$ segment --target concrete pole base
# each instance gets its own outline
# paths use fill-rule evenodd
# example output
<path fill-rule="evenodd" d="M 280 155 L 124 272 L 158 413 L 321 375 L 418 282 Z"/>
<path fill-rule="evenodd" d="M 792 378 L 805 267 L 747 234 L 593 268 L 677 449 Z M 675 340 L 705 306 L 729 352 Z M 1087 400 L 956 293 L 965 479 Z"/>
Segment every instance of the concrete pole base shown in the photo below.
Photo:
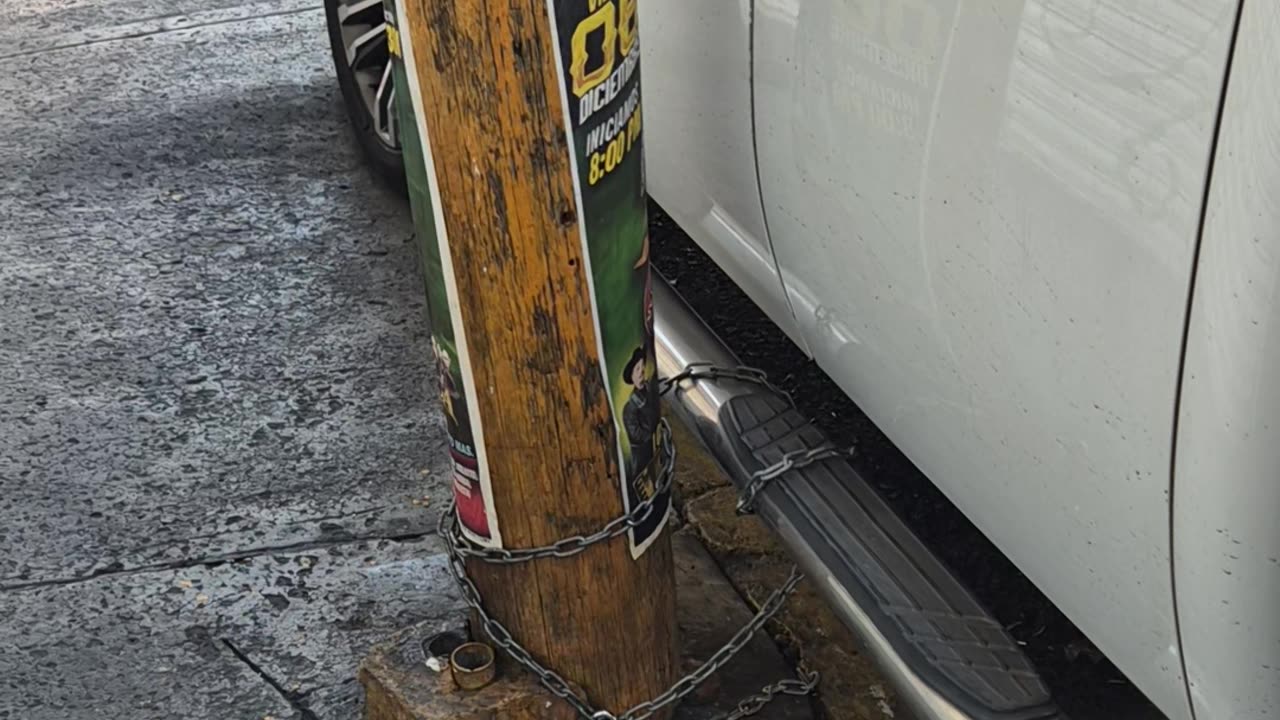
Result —
<path fill-rule="evenodd" d="M 539 685 L 532 674 L 521 671 L 508 660 L 499 660 L 498 676 L 492 683 L 478 690 L 463 690 L 455 684 L 447 668 L 442 672 L 435 672 L 423 662 L 420 650 L 422 640 L 431 634 L 426 627 L 414 627 L 375 647 L 359 670 L 359 680 L 365 691 L 365 717 L 369 720 L 491 720 L 498 718 L 513 720 L 573 720 L 575 714 L 567 704 L 561 702 Z"/>

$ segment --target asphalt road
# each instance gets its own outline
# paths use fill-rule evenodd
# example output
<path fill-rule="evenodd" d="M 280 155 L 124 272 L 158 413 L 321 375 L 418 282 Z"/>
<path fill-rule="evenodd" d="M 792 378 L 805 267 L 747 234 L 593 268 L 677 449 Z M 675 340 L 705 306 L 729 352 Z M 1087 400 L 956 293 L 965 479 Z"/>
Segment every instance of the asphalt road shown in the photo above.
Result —
<path fill-rule="evenodd" d="M 355 717 L 354 667 L 370 643 L 413 621 L 453 616 L 457 605 L 432 536 L 436 509 L 415 504 L 424 496 L 446 498 L 445 447 L 429 377 L 421 282 L 404 201 L 370 181 L 341 113 L 319 1 L 159 0 L 38 0 L 0 5 L 0 442 L 0 719 L 37 720 L 96 718 L 321 719 Z"/>

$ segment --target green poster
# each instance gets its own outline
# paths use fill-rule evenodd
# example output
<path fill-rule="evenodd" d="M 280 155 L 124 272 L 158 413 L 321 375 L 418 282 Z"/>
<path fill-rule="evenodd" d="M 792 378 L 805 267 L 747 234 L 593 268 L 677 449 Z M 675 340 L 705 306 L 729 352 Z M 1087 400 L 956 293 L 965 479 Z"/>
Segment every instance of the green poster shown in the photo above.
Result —
<path fill-rule="evenodd" d="M 435 213 L 439 208 L 433 192 L 432 168 L 427 163 L 428 148 L 422 140 L 413 103 L 422 95 L 411 91 L 403 57 L 412 53 L 407 36 L 398 32 L 396 21 L 399 13 L 391 0 L 385 3 L 388 28 L 388 46 L 391 56 L 397 100 L 401 144 L 416 237 L 422 262 L 431 332 L 434 366 L 448 431 L 453 490 L 460 526 L 470 541 L 487 546 L 501 546 L 501 538 L 493 507 L 493 498 L 479 433 L 479 417 L 473 417 L 469 410 L 475 397 L 464 345 L 455 332 L 456 291 L 442 246 L 447 239 L 438 230 Z"/>
<path fill-rule="evenodd" d="M 660 415 L 652 314 L 646 199 L 643 174 L 639 52 L 635 0 L 548 0 L 556 39 L 565 104 L 567 131 L 571 139 L 583 243 L 596 307 L 597 335 L 624 468 L 621 491 L 627 510 L 655 494 L 657 479 L 655 434 Z M 670 511 L 669 492 L 657 500 L 649 519 L 631 532 L 632 552 L 638 556 L 660 533 Z"/>

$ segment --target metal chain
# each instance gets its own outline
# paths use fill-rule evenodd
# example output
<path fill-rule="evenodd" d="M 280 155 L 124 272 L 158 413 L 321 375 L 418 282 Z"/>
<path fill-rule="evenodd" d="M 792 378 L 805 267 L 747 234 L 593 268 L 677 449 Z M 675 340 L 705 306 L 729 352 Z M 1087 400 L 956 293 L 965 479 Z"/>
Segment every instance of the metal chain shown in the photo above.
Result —
<path fill-rule="evenodd" d="M 820 678 L 817 672 L 802 670 L 798 670 L 800 677 L 795 679 L 785 679 L 766 686 L 759 693 L 747 697 L 740 701 L 735 710 L 724 716 L 721 720 L 738 720 L 758 713 L 778 695 L 807 696 L 815 690 Z"/>
<path fill-rule="evenodd" d="M 659 388 L 660 394 L 665 395 L 683 381 L 688 380 L 708 379 L 712 380 L 723 379 L 731 379 L 761 386 L 789 399 L 789 394 L 779 388 L 772 383 L 765 372 L 757 368 L 746 366 L 724 367 L 705 362 L 695 362 L 687 365 L 679 372 L 660 381 Z"/>
<path fill-rule="evenodd" d="M 496 647 L 503 650 L 538 678 L 540 683 L 556 696 L 565 700 L 578 712 L 579 716 L 588 720 L 644 720 L 693 692 L 705 680 L 724 666 L 749 643 L 752 636 L 776 615 L 804 576 L 794 566 L 787 580 L 770 594 L 753 617 L 723 646 L 698 668 L 678 680 L 654 699 L 637 705 L 619 715 L 594 709 L 563 677 L 541 663 L 516 641 L 508 629 L 484 609 L 482 596 L 467 574 L 464 559 L 457 551 L 457 537 L 453 531 L 453 523 L 443 516 L 439 528 L 449 556 L 449 571 L 461 589 L 464 602 L 478 616 L 482 628 Z M 778 694 L 806 694 L 816 687 L 818 676 L 815 672 L 802 672 L 800 679 L 780 681 L 765 687 L 761 692 L 744 699 L 733 712 L 722 719 L 731 720 L 755 714 Z"/>
<path fill-rule="evenodd" d="M 619 715 L 593 708 L 562 676 L 544 665 L 516 641 L 508 629 L 485 611 L 482 596 L 466 570 L 466 558 L 494 564 L 515 564 L 542 558 L 561 558 L 574 556 L 593 544 L 619 537 L 645 521 L 654 510 L 655 502 L 673 485 L 676 451 L 669 424 L 662 418 L 659 425 L 659 448 L 663 461 L 654 495 L 591 534 L 573 536 L 545 546 L 519 549 L 486 548 L 469 542 L 462 534 L 453 501 L 439 519 L 438 531 L 446 546 L 449 571 L 460 588 L 464 601 L 480 620 L 482 628 L 491 641 L 537 677 L 540 683 L 556 696 L 566 701 L 585 720 L 644 720 L 692 693 L 702 682 L 722 668 L 749 643 L 752 636 L 777 614 L 804 576 L 794 565 L 787 580 L 767 597 L 751 620 L 707 660 L 653 699 L 634 706 Z M 763 486 L 787 472 L 827 458 L 846 455 L 849 451 L 825 447 L 788 453 L 777 463 L 755 473 L 738 501 L 739 512 L 749 512 Z M 735 709 L 717 720 L 736 720 L 756 714 L 778 695 L 806 695 L 812 692 L 820 679 L 816 672 L 800 669 L 797 678 L 780 680 L 741 700 Z M 729 378 L 760 385 L 787 396 L 771 384 L 762 371 L 747 367 L 723 368 L 707 363 L 693 363 L 674 376 L 660 381 L 659 392 L 663 395 L 685 380 Z"/>
<path fill-rule="evenodd" d="M 508 629 L 484 609 L 483 600 L 474 583 L 467 574 L 464 559 L 458 552 L 452 525 L 446 517 L 455 513 L 452 503 L 441 518 L 439 530 L 444 541 L 449 558 L 448 569 L 461 590 L 464 601 L 480 621 L 482 629 L 496 647 L 506 651 L 510 656 L 537 676 L 540 683 L 556 696 L 565 700 L 584 718 L 594 718 L 595 710 L 573 690 L 563 677 L 540 663 L 516 641 Z"/>
<path fill-rule="evenodd" d="M 852 447 L 838 447 L 829 444 L 810 449 L 800 449 L 785 453 L 780 460 L 769 466 L 755 472 L 739 495 L 736 508 L 738 514 L 749 514 L 755 512 L 755 506 L 759 493 L 772 481 L 787 473 L 827 459 L 848 457 L 853 451 Z"/>
<path fill-rule="evenodd" d="M 473 557 L 488 563 L 499 564 L 517 564 L 547 557 L 565 558 L 577 555 L 593 544 L 609 540 L 625 533 L 645 522 L 653 512 L 654 505 L 673 484 L 676 458 L 676 450 L 670 427 L 666 420 L 662 419 L 659 424 L 658 441 L 662 465 L 653 495 L 637 504 L 631 511 L 610 521 L 592 534 L 567 537 L 545 546 L 517 549 L 485 548 L 471 543 L 458 531 L 456 513 L 452 520 L 452 530 L 457 540 L 456 551 L 464 557 Z"/>
<path fill-rule="evenodd" d="M 827 459 L 848 457 L 853 451 L 853 447 L 838 447 L 829 443 L 815 448 L 794 450 L 786 453 L 776 463 L 754 472 L 739 495 L 736 508 L 739 514 L 752 514 L 760 492 L 771 482 L 787 473 Z M 708 363 L 691 363 L 680 372 L 660 382 L 660 393 L 664 395 L 685 380 L 710 379 L 732 379 L 761 386 L 790 401 L 790 395 L 769 381 L 764 371 L 747 366 L 723 367 Z"/>
<path fill-rule="evenodd" d="M 750 621 L 746 624 L 712 656 L 696 669 L 677 681 L 664 692 L 650 701 L 638 705 L 618 716 L 616 720 L 643 720 L 650 717 L 662 708 L 672 704 L 691 693 L 705 680 L 724 666 L 742 649 L 749 643 L 753 634 L 764 626 L 781 608 L 803 578 L 803 574 L 793 565 L 787 580 L 770 594 Z M 754 695 L 742 702 L 759 702 L 759 695 L 763 695 L 773 686 L 769 686 L 758 695 Z M 750 713 L 758 712 L 761 705 Z M 767 695 L 771 700 L 775 693 Z"/>

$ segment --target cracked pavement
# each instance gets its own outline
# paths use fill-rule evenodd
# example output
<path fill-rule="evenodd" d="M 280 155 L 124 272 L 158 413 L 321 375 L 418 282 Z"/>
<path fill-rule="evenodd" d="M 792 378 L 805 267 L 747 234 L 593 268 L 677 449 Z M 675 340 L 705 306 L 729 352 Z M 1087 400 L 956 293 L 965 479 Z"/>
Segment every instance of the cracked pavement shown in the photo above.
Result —
<path fill-rule="evenodd" d="M 342 114 L 319 1 L 37 0 L 0 8 L 0 369 L 0 718 L 30 720 L 96 718 L 324 719 L 356 717 L 355 666 L 371 643 L 414 621 L 451 622 L 459 608 L 431 530 L 447 492 L 445 442 L 429 373 L 421 281 L 405 201 L 369 178 Z"/>

